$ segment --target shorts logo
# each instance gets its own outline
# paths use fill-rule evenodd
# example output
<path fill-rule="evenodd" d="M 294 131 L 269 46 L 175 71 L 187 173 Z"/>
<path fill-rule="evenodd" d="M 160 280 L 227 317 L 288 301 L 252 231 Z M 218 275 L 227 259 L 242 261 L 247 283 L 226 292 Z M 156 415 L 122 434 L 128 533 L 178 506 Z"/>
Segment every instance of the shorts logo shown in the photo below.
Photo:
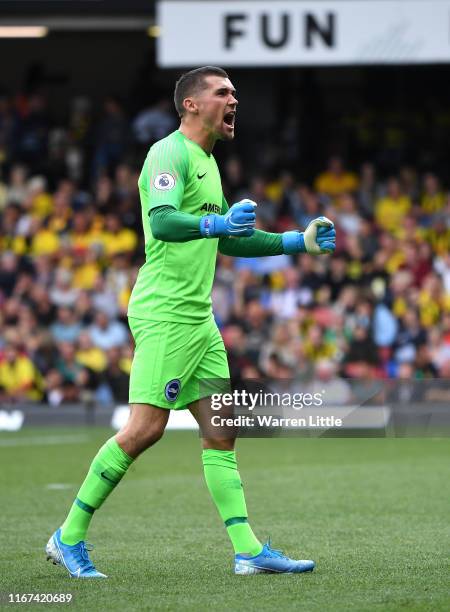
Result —
<path fill-rule="evenodd" d="M 174 188 L 175 184 L 175 179 L 171 174 L 167 173 L 158 174 L 154 180 L 154 187 L 159 190 L 170 190 Z"/>
<path fill-rule="evenodd" d="M 181 383 L 179 379 L 173 379 L 166 384 L 165 389 L 165 395 L 166 399 L 170 402 L 175 402 L 178 397 L 181 387 Z"/>

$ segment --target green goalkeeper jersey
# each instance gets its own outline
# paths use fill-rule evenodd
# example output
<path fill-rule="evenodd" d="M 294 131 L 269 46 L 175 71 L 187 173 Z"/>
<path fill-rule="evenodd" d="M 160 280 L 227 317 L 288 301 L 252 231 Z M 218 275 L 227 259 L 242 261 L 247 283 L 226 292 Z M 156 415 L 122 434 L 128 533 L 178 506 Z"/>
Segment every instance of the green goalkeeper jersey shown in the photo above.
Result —
<path fill-rule="evenodd" d="M 138 181 L 142 211 L 142 219 L 145 238 L 145 249 L 146 261 L 140 269 L 128 305 L 128 316 L 142 319 L 191 323 L 201 323 L 212 315 L 211 292 L 214 275 L 218 244 L 218 239 L 199 239 L 181 243 L 160 241 L 154 238 L 151 231 L 149 213 L 152 208 L 169 205 L 181 211 L 198 217 L 210 213 L 221 214 L 224 201 L 219 170 L 212 154 L 208 154 L 197 144 L 187 138 L 178 130 L 151 146 Z"/>

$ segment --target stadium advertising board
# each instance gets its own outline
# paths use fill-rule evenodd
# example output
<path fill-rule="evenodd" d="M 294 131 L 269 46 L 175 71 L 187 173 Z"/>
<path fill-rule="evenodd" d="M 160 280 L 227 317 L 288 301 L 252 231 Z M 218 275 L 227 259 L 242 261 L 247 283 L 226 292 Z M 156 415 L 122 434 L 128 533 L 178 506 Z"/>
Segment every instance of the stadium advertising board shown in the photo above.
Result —
<path fill-rule="evenodd" d="M 332 1 L 240 2 L 168 1 L 158 3 L 158 22 L 162 29 L 158 44 L 158 62 L 161 67 L 190 66 L 211 63 L 228 66 L 310 65 L 334 65 L 384 63 L 415 63 L 448 62 L 450 58 L 450 0 L 341 0 Z"/>

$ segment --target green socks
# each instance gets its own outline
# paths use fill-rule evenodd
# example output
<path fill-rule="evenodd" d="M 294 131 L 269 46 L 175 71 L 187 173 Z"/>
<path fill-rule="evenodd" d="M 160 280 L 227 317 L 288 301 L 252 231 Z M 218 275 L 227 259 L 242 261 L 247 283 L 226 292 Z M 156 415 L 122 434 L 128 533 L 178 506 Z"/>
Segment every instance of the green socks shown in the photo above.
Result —
<path fill-rule="evenodd" d="M 208 488 L 221 517 L 224 522 L 236 553 L 248 553 L 253 556 L 261 552 L 262 546 L 254 534 L 247 520 L 247 512 L 243 489 L 237 466 L 235 452 L 206 449 L 202 455 L 205 477 Z M 111 438 L 104 444 L 95 457 L 61 530 L 61 541 L 68 545 L 73 545 L 85 539 L 89 525 L 95 510 L 99 508 L 120 481 L 133 461 L 116 442 L 115 438 Z"/>
<path fill-rule="evenodd" d="M 124 452 L 113 437 L 106 442 L 101 448 L 94 459 L 69 513 L 61 529 L 61 540 L 64 544 L 73 545 L 85 539 L 88 527 L 92 518 L 94 511 L 100 507 L 108 496 L 120 481 L 130 465 L 134 460 Z"/>
<path fill-rule="evenodd" d="M 226 451 L 207 449 L 202 454 L 205 478 L 208 488 L 221 517 L 224 522 L 236 553 L 248 553 L 253 557 L 262 551 L 262 545 L 254 534 L 247 520 L 247 511 L 244 494 L 234 451 Z"/>

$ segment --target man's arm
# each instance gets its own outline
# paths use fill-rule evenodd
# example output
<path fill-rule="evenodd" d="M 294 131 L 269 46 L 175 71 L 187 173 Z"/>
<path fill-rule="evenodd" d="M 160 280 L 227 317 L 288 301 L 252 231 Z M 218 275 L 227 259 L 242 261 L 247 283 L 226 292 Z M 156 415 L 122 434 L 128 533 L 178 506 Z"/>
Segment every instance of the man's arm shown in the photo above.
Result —
<path fill-rule="evenodd" d="M 225 237 L 220 238 L 218 248 L 220 253 L 231 256 L 240 257 L 258 257 L 279 255 L 284 254 L 282 239 L 282 234 L 272 233 L 259 230 L 255 230 L 254 234 L 250 237 L 245 238 Z"/>
<path fill-rule="evenodd" d="M 200 218 L 194 215 L 181 212 L 170 206 L 161 206 L 150 211 L 150 223 L 153 236 L 157 239 L 167 242 L 185 242 L 203 238 L 200 229 Z M 283 254 L 283 250 L 281 234 L 275 234 L 256 230 L 252 236 L 243 238 L 224 236 L 219 239 L 219 251 L 223 254 L 239 257 L 253 257 Z"/>
<path fill-rule="evenodd" d="M 149 214 L 151 231 L 155 239 L 169 242 L 185 242 L 201 238 L 218 238 L 224 236 L 250 236 L 254 233 L 255 215 L 254 210 L 255 204 L 246 199 L 232 206 L 225 215 L 206 215 L 201 217 L 180 211 L 170 205 L 163 205 L 151 208 Z"/>
<path fill-rule="evenodd" d="M 335 246 L 335 232 L 333 223 L 325 217 L 320 217 L 310 223 L 304 232 L 296 231 L 290 231 L 279 234 L 256 230 L 252 236 L 244 239 L 226 236 L 219 239 L 219 250 L 222 254 L 239 257 L 258 257 L 300 253 L 322 254 L 334 252 Z M 223 197 L 222 214 L 225 214 L 229 206 Z"/>
<path fill-rule="evenodd" d="M 225 255 L 237 257 L 257 257 L 278 255 L 283 254 L 283 250 L 281 234 L 272 233 L 256 230 L 251 237 L 242 238 L 225 236 L 220 238 L 218 248 L 219 252 Z M 228 204 L 224 196 L 222 196 L 222 214 L 225 215 L 229 209 Z"/>
<path fill-rule="evenodd" d="M 335 245 L 335 231 L 331 222 L 322 216 L 312 222 L 304 232 L 292 231 L 281 234 L 271 233 L 247 228 L 255 223 L 246 219 L 250 214 L 254 219 L 254 213 L 246 212 L 245 203 L 237 203 L 229 210 L 225 198 L 223 202 L 222 215 L 210 215 L 200 218 L 194 215 L 178 211 L 175 207 L 165 205 L 152 208 L 149 212 L 151 230 L 154 238 L 167 242 L 185 242 L 202 238 L 219 237 L 219 250 L 222 254 L 239 257 L 257 257 L 306 252 L 314 254 L 329 253 L 334 251 Z M 217 231 L 205 231 L 204 222 L 207 217 L 215 217 L 212 227 Z M 229 214 L 233 209 L 237 210 L 235 215 Z M 236 236 L 236 231 L 240 232 L 242 237 Z"/>
<path fill-rule="evenodd" d="M 185 242 L 202 238 L 203 237 L 200 231 L 200 217 L 179 211 L 173 207 L 168 205 L 150 209 L 149 213 L 151 230 L 155 239 L 167 242 Z"/>

